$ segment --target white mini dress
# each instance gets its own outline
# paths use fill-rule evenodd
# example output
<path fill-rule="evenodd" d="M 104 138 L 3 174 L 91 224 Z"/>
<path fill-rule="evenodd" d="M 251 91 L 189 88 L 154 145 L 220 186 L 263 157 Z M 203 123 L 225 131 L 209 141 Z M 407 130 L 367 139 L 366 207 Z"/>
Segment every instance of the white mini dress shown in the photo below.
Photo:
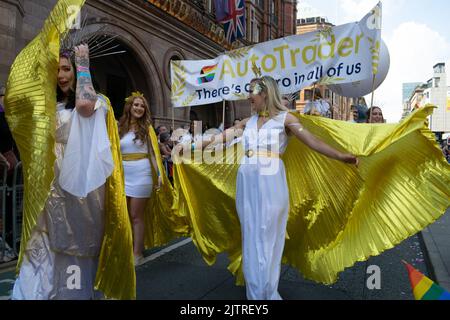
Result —
<path fill-rule="evenodd" d="M 150 197 L 153 185 L 152 175 L 149 158 L 132 161 L 123 161 L 123 165 L 125 180 L 125 190 L 126 196 L 137 198 L 148 198 Z M 135 132 L 129 132 L 123 136 L 120 142 L 122 155 L 136 153 L 148 154 L 148 150 L 147 143 L 144 143 L 140 140 L 134 141 L 135 137 Z"/>

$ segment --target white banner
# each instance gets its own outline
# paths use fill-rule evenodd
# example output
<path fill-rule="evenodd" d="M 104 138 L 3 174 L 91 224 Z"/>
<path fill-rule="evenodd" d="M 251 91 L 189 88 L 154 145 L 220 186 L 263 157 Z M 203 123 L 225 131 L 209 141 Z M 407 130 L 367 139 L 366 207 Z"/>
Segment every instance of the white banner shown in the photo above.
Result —
<path fill-rule="evenodd" d="M 171 79 L 172 103 L 174 107 L 179 107 L 209 104 L 225 100 L 239 100 L 248 98 L 249 82 L 256 77 L 252 67 L 256 66 L 261 69 L 262 75 L 271 76 L 278 81 L 279 87 L 283 94 L 293 93 L 313 84 L 338 84 L 354 82 L 370 78 L 377 72 L 380 51 L 382 6 L 380 1 L 377 6 L 360 21 L 334 27 L 329 27 L 315 32 L 287 37 L 250 46 L 231 51 L 214 59 L 208 60 L 184 60 L 171 62 Z"/>

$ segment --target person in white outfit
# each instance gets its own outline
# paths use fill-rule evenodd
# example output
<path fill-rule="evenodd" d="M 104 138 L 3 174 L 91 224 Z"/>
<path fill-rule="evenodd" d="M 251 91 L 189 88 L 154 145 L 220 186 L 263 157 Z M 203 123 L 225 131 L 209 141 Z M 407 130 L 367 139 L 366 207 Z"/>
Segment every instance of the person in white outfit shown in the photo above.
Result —
<path fill-rule="evenodd" d="M 94 289 L 95 280 L 104 233 L 105 182 L 112 172 L 114 164 L 111 153 L 105 118 L 108 111 L 107 101 L 95 92 L 91 82 L 89 67 L 89 49 L 87 45 L 79 45 L 72 51 L 61 51 L 58 65 L 55 143 L 54 179 L 43 212 L 39 216 L 28 243 L 23 243 L 24 256 L 19 275 L 15 283 L 12 296 L 13 300 L 91 299 L 102 298 L 102 293 Z M 81 285 L 74 289 L 69 286 L 71 271 L 75 265 L 81 276 Z"/>
<path fill-rule="evenodd" d="M 243 269 L 246 285 L 247 298 L 251 300 L 281 300 L 278 290 L 282 255 L 284 247 L 289 206 L 289 193 L 284 165 L 281 157 L 287 146 L 289 133 L 293 135 L 312 149 L 329 157 L 346 163 L 357 164 L 358 160 L 354 155 L 343 153 L 331 147 L 315 137 L 301 125 L 297 117 L 289 113 L 287 108 L 282 105 L 281 96 L 276 82 L 273 78 L 266 76 L 252 80 L 251 84 L 249 101 L 256 114 L 249 118 L 243 120 L 234 126 L 228 129 L 222 134 L 214 136 L 211 140 L 202 142 L 202 149 L 220 139 L 233 140 L 237 132 L 244 130 L 242 138 L 245 155 L 242 159 L 238 172 L 236 194 L 236 206 L 241 226 L 243 261 Z M 176 152 L 185 152 L 189 146 L 178 146 Z"/>
<path fill-rule="evenodd" d="M 149 128 L 151 124 L 151 118 L 147 100 L 140 92 L 133 92 L 131 96 L 127 98 L 124 108 L 124 112 L 119 121 L 119 132 L 122 157 L 125 180 L 125 191 L 127 198 L 127 204 L 128 210 L 132 224 L 133 234 L 133 250 L 135 262 L 135 266 L 141 265 L 143 261 L 144 241 L 144 213 L 147 202 L 151 195 L 153 188 L 160 186 L 158 177 L 158 183 L 154 183 L 153 180 L 152 168 L 157 173 L 157 166 L 155 156 L 149 138 Z"/>
<path fill-rule="evenodd" d="M 309 115 L 315 115 L 324 117 L 331 118 L 331 109 L 329 103 L 325 100 L 323 99 L 319 89 L 317 88 L 313 89 L 314 98 L 312 101 L 308 101 L 305 106 L 304 110 L 304 114 Z"/>

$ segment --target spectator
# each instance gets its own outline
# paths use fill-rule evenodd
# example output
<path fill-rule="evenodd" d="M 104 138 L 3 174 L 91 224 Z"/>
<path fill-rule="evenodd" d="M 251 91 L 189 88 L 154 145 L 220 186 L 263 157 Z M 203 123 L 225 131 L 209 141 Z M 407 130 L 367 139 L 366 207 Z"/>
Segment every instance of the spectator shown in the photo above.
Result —
<path fill-rule="evenodd" d="M 162 125 L 160 126 L 158 126 L 155 130 L 157 136 L 159 139 L 160 134 L 165 133 L 163 132 L 168 132 L 168 130 L 166 126 Z"/>
<path fill-rule="evenodd" d="M 171 138 L 171 136 L 169 132 L 164 132 L 160 134 L 160 150 L 161 154 L 164 159 L 169 159 L 171 155 L 171 151 L 172 149 L 173 143 L 170 138 Z"/>
<path fill-rule="evenodd" d="M 304 110 L 304 114 L 310 115 L 314 115 L 331 118 L 331 109 L 329 103 L 325 100 L 322 97 L 320 90 L 318 88 L 314 88 L 314 99 L 311 101 L 307 102 L 307 103 Z"/>
<path fill-rule="evenodd" d="M 366 106 L 361 104 L 351 105 L 352 117 L 352 119 L 348 121 L 358 123 L 366 123 L 367 117 L 367 112 L 368 110 Z"/>
<path fill-rule="evenodd" d="M 442 150 L 445 157 L 448 162 L 450 163 L 450 136 L 448 137 L 447 138 L 445 142 L 444 140 L 444 146 Z"/>
<path fill-rule="evenodd" d="M 18 162 L 18 155 L 17 157 L 14 151 L 15 147 L 14 141 L 5 116 L 4 99 L 5 91 L 5 87 L 1 86 L 0 89 L 0 163 L 7 166 L 7 183 L 11 188 L 14 169 Z M 12 244 L 13 239 L 12 232 L 13 227 L 12 210 L 13 205 L 11 192 L 8 192 L 6 199 L 6 210 L 5 221 L 2 221 L 2 217 L 0 214 L 0 227 L 4 222 L 5 236 L 0 232 L 1 241 L 5 240 L 7 248 L 9 248 L 8 243 Z M 8 249 L 4 256 L 0 257 L 0 262 L 6 262 L 15 258 L 15 254 L 10 250 Z M 3 167 L 0 167 L 1 169 L 0 174 L 3 175 Z M 0 231 L 1 232 L 3 229 L 3 225 Z M 1 251 L 0 254 L 4 254 Z"/>
<path fill-rule="evenodd" d="M 190 142 L 192 141 L 192 137 L 189 132 L 188 130 L 183 127 L 181 127 L 174 130 L 171 136 L 171 141 L 172 141 L 174 146 L 178 144 L 179 143 Z"/>
<path fill-rule="evenodd" d="M 14 141 L 7 122 L 5 115 L 4 99 L 5 91 L 5 87 L 2 86 L 0 89 L 0 138 L 1 136 L 0 143 L 0 152 L 6 160 L 8 164 L 8 175 L 11 175 L 18 160 L 14 152 Z"/>
<path fill-rule="evenodd" d="M 160 152 L 163 159 L 163 163 L 170 182 L 173 183 L 173 165 L 171 157 L 172 147 L 173 149 L 173 143 L 171 140 L 171 136 L 169 132 L 165 132 L 160 134 Z"/>
<path fill-rule="evenodd" d="M 377 106 L 372 106 L 367 112 L 367 123 L 385 123 L 385 122 L 381 108 Z"/>

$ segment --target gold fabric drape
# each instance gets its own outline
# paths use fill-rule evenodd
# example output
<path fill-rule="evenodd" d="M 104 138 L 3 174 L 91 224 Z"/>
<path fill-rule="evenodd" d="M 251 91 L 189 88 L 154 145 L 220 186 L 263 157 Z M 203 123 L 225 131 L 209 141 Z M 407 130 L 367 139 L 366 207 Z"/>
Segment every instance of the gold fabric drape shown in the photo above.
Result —
<path fill-rule="evenodd" d="M 286 151 L 282 158 L 285 164 L 290 198 L 290 207 L 283 261 L 299 270 L 306 278 L 326 284 L 334 283 L 341 271 L 357 262 L 379 254 L 418 232 L 440 217 L 450 204 L 450 168 L 430 131 L 425 125 L 427 116 L 432 113 L 433 106 L 425 106 L 399 124 L 386 125 L 357 124 L 295 114 L 309 131 L 327 143 L 340 150 L 356 154 L 360 159 L 359 168 L 327 158 L 310 149 L 295 138 L 291 138 Z M 237 283 L 243 284 L 241 261 L 241 239 L 240 226 L 235 207 L 236 179 L 239 160 L 243 154 L 241 145 L 233 147 L 237 149 L 234 164 L 224 161 L 220 164 L 183 163 L 175 165 L 175 191 L 179 201 L 179 211 L 188 216 L 193 241 L 207 263 L 214 264 L 217 253 L 228 252 L 230 259 L 229 269 L 237 276 Z M 226 151 L 224 158 L 234 156 Z"/>
<path fill-rule="evenodd" d="M 42 30 L 36 37 L 17 57 L 12 67 L 8 81 L 5 102 L 7 119 L 20 153 L 24 172 L 24 190 L 23 221 L 21 242 L 24 249 L 29 241 L 32 229 L 36 226 L 37 218 L 42 212 L 50 191 L 50 187 L 54 178 L 53 165 L 55 159 L 54 148 L 55 144 L 56 90 L 60 38 L 65 36 L 68 29 L 69 15 L 75 19 L 74 7 L 80 9 L 85 0 L 59 0 L 45 22 Z M 131 228 L 127 213 L 120 153 L 120 146 L 115 119 L 109 104 L 107 125 L 115 167 L 111 176 L 107 179 L 105 201 L 105 232 L 100 255 L 95 287 L 104 293 L 106 297 L 121 299 L 135 299 L 135 275 L 133 261 Z M 18 273 L 24 253 L 21 249 L 17 266 Z"/>
<path fill-rule="evenodd" d="M 43 209 L 50 190 L 51 183 L 54 178 L 53 165 L 56 158 L 54 151 L 56 120 L 56 91 L 60 40 L 68 30 L 69 12 L 68 7 L 81 8 L 85 0 L 59 0 L 45 22 L 42 30 L 20 53 L 16 58 L 12 66 L 8 80 L 5 98 L 5 111 L 9 126 L 19 150 L 23 165 L 25 194 L 21 243 L 26 244 L 30 237 L 31 231 L 36 224 L 37 218 Z M 21 250 L 17 266 L 17 271 L 22 263 L 23 251 Z"/>
<path fill-rule="evenodd" d="M 111 145 L 111 150 L 114 163 L 114 169 L 111 175 L 106 181 L 105 190 L 105 232 L 101 249 L 95 284 L 96 288 L 101 291 L 108 297 L 119 299 L 136 299 L 136 282 L 133 253 L 133 244 L 131 224 L 128 215 L 124 181 L 124 176 L 120 148 L 120 140 L 118 132 L 117 124 L 112 107 L 108 98 L 104 97 L 108 104 L 109 110 L 107 117 L 107 126 L 108 134 Z"/>
<path fill-rule="evenodd" d="M 150 249 L 156 247 L 165 245 L 172 240 L 182 236 L 188 235 L 189 228 L 186 217 L 183 212 L 176 209 L 177 206 L 173 188 L 167 176 L 165 169 L 163 165 L 156 134 L 152 125 L 149 129 L 149 138 L 150 144 L 156 159 L 158 170 L 162 179 L 162 184 L 159 190 L 154 189 L 146 207 L 144 216 L 145 226 L 145 233 L 144 244 L 146 249 Z M 158 179 L 155 172 L 152 170 L 154 184 L 157 183 Z"/>

